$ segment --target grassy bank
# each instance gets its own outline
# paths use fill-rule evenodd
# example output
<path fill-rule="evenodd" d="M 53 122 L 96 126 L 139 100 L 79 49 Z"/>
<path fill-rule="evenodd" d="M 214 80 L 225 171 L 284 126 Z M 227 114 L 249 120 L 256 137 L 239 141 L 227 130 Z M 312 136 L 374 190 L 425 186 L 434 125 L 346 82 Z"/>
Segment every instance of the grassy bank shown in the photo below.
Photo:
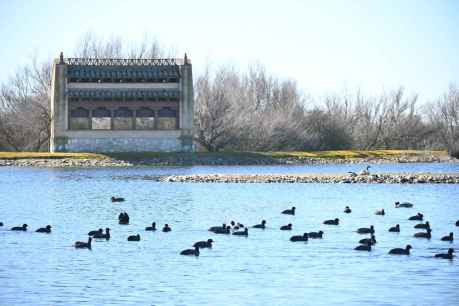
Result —
<path fill-rule="evenodd" d="M 447 156 L 447 151 L 436 151 L 414 150 L 335 150 L 333 151 L 319 151 L 287 152 L 273 152 L 261 153 L 263 154 L 267 154 L 272 157 L 281 158 L 287 158 L 291 157 L 302 158 L 330 158 L 334 159 L 337 158 L 341 159 L 354 158 L 395 158 L 404 156 L 408 156 L 412 157 L 419 156 L 431 155 L 440 157 Z"/>
<path fill-rule="evenodd" d="M 102 154 L 88 153 L 61 153 L 39 152 L 0 152 L 0 159 L 9 159 L 13 160 L 20 159 L 62 159 L 66 158 L 79 159 L 106 159 L 110 157 Z"/>
<path fill-rule="evenodd" d="M 61 159 L 65 158 L 80 159 L 113 159 L 135 161 L 149 159 L 187 159 L 191 160 L 198 159 L 252 159 L 250 160 L 262 159 L 292 158 L 299 159 L 307 158 L 330 159 L 376 158 L 395 158 L 404 156 L 412 157 L 430 155 L 441 157 L 447 156 L 447 151 L 402 150 L 371 150 L 367 151 L 359 150 L 337 150 L 335 151 L 311 151 L 289 152 L 221 152 L 171 153 L 148 152 L 142 153 L 107 153 L 103 154 L 87 153 L 61 153 L 39 152 L 0 152 L 0 159 Z"/>

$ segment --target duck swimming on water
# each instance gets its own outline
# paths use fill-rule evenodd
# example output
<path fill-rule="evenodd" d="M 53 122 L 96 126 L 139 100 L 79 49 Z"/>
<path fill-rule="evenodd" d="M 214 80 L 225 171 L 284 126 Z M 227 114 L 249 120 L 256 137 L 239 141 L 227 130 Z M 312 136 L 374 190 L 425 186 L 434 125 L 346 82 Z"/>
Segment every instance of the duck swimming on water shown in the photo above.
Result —
<path fill-rule="evenodd" d="M 359 243 L 362 244 L 369 244 L 373 245 L 377 243 L 374 233 L 373 235 L 372 233 L 370 238 L 366 238 L 359 240 Z"/>
<path fill-rule="evenodd" d="M 77 248 L 82 249 L 86 248 L 87 249 L 91 249 L 91 246 L 92 238 L 90 237 L 89 236 L 87 244 L 86 242 L 81 242 L 79 241 L 75 242 L 74 247 Z"/>
<path fill-rule="evenodd" d="M 448 251 L 448 253 L 444 254 L 445 253 L 435 254 L 434 257 L 436 258 L 449 259 L 453 259 L 454 255 L 453 256 L 454 250 L 453 248 L 449 248 Z"/>
<path fill-rule="evenodd" d="M 400 232 L 400 226 L 401 225 L 397 224 L 395 226 L 390 228 L 389 231 L 390 232 Z"/>
<path fill-rule="evenodd" d="M 282 210 L 282 214 L 292 215 L 296 215 L 295 214 L 296 207 L 292 207 L 291 209 L 287 209 L 283 211 Z"/>
<path fill-rule="evenodd" d="M 128 236 L 127 241 L 140 241 L 140 235 L 138 234 L 136 235 L 132 235 Z"/>
<path fill-rule="evenodd" d="M 308 234 L 308 238 L 315 239 L 322 239 L 323 237 L 323 231 L 320 231 L 316 232 L 309 232 Z"/>
<path fill-rule="evenodd" d="M 394 203 L 396 209 L 397 208 L 412 208 L 414 205 L 411 203 L 407 202 L 401 203 L 397 201 L 397 202 Z"/>
<path fill-rule="evenodd" d="M 41 233 L 51 233 L 51 225 L 47 225 L 46 227 L 40 228 L 36 230 L 36 232 Z"/>
<path fill-rule="evenodd" d="M 129 224 L 129 219 L 130 221 L 129 215 L 125 212 L 121 213 L 120 213 L 119 217 L 118 215 L 119 223 L 120 224 L 125 225 Z"/>
<path fill-rule="evenodd" d="M 110 235 L 110 228 L 106 228 L 105 230 L 105 234 L 99 232 L 93 235 L 93 238 L 102 239 L 104 239 L 109 240 L 111 236 Z"/>
<path fill-rule="evenodd" d="M 369 242 L 367 243 L 365 244 L 367 245 L 364 245 L 362 244 L 354 248 L 354 250 L 361 251 L 369 251 L 367 252 L 371 251 L 371 245 L 373 245 Z"/>
<path fill-rule="evenodd" d="M 266 221 L 264 220 L 262 220 L 261 224 L 258 224 L 251 227 L 256 228 L 265 229 L 266 227 Z"/>
<path fill-rule="evenodd" d="M 211 239 L 206 240 L 208 241 L 200 241 L 193 244 L 193 247 L 204 248 L 212 248 L 212 246 L 213 240 Z"/>
<path fill-rule="evenodd" d="M 195 249 L 187 249 L 180 252 L 180 255 L 197 256 L 201 255 L 200 254 L 199 248 L 197 247 L 193 248 Z"/>
<path fill-rule="evenodd" d="M 385 213 L 384 209 L 380 209 L 382 210 L 378 210 L 374 213 L 377 215 L 383 215 L 384 217 Z"/>
<path fill-rule="evenodd" d="M 120 197 L 116 197 L 112 196 L 111 198 L 111 202 L 124 202 L 125 200 L 124 198 Z"/>
<path fill-rule="evenodd" d="M 419 229 L 429 229 L 430 227 L 429 221 L 424 222 L 426 223 L 420 223 L 415 225 L 414 228 Z"/>
<path fill-rule="evenodd" d="M 390 250 L 389 253 L 389 254 L 394 255 L 410 255 L 410 249 L 412 248 L 411 245 L 407 245 L 405 249 L 401 248 L 395 248 Z"/>
<path fill-rule="evenodd" d="M 344 210 L 345 211 L 343 212 L 348 214 L 352 212 L 349 206 L 346 206 Z"/>
<path fill-rule="evenodd" d="M 26 224 L 21 225 L 23 226 L 19 226 L 13 227 L 10 229 L 13 231 L 27 231 L 27 229 L 28 225 Z"/>
<path fill-rule="evenodd" d="M 0 222 L 0 227 L 3 226 L 3 222 Z"/>
<path fill-rule="evenodd" d="M 359 228 L 357 231 L 357 233 L 362 234 L 374 234 L 375 230 L 374 231 L 374 227 L 375 226 L 371 225 L 370 228 Z"/>
<path fill-rule="evenodd" d="M 323 222 L 323 224 L 330 225 L 339 225 L 339 220 L 340 219 L 336 218 L 332 220 L 327 220 Z"/>
<path fill-rule="evenodd" d="M 171 226 L 170 228 L 168 224 L 165 224 L 162 230 L 162 232 L 170 232 L 171 230 Z"/>
<path fill-rule="evenodd" d="M 214 232 L 222 229 L 225 230 L 226 230 L 227 227 L 225 222 L 224 224 L 223 222 L 222 226 L 213 226 L 208 229 L 208 231 Z"/>
<path fill-rule="evenodd" d="M 441 238 L 441 241 L 446 241 L 453 242 L 454 238 L 453 236 L 453 232 L 450 232 L 449 235 L 445 236 Z"/>
<path fill-rule="evenodd" d="M 88 233 L 89 236 L 92 236 L 99 233 L 102 234 L 103 234 L 103 230 L 104 229 L 100 228 L 97 230 L 93 230 L 89 232 Z"/>
<path fill-rule="evenodd" d="M 145 228 L 146 231 L 156 231 L 156 223 L 154 222 L 152 222 L 151 226 Z"/>
<path fill-rule="evenodd" d="M 291 237 L 290 240 L 290 241 L 295 242 L 304 241 L 308 241 L 308 233 L 304 233 L 303 235 L 296 235 Z"/>
<path fill-rule="evenodd" d="M 409 220 L 414 221 L 412 220 L 422 221 L 423 219 L 423 214 L 418 212 L 417 215 L 413 216 L 408 219 Z"/>
<path fill-rule="evenodd" d="M 430 228 L 426 230 L 428 231 L 426 232 L 419 232 L 414 234 L 414 237 L 418 238 L 422 238 L 431 239 L 431 230 Z"/>
<path fill-rule="evenodd" d="M 280 227 L 280 230 L 292 230 L 292 225 L 290 222 L 288 225 L 284 225 Z"/>
<path fill-rule="evenodd" d="M 376 242 L 375 235 L 373 234 L 372 233 L 371 238 L 365 238 L 360 240 L 359 243 L 361 244 L 365 244 L 365 245 L 369 244 L 372 245 L 376 244 L 377 240 Z"/>

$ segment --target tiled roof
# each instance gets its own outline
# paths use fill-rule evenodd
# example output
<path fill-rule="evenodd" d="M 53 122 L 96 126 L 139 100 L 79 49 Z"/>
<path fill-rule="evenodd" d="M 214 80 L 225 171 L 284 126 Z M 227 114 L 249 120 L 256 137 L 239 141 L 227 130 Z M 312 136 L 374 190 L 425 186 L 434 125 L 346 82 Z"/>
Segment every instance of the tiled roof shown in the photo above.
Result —
<path fill-rule="evenodd" d="M 90 66 L 68 65 L 67 75 L 69 78 L 84 79 L 125 79 L 166 79 L 173 78 L 178 79 L 180 76 L 180 71 L 179 66 L 175 65 L 151 66 Z"/>
<path fill-rule="evenodd" d="M 155 99 L 162 98 L 175 99 L 179 99 L 181 93 L 177 90 L 162 90 L 154 89 L 156 90 L 134 89 L 74 89 L 70 89 L 66 92 L 69 97 L 82 98 L 95 98 L 100 99 L 107 98 L 111 99 L 113 98 L 136 99 Z"/>

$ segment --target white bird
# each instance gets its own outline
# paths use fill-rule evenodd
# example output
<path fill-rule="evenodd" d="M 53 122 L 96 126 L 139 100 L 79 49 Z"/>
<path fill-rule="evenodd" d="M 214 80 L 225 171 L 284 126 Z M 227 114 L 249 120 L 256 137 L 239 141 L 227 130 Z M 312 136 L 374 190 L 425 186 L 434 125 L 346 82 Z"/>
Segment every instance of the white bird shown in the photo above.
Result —
<path fill-rule="evenodd" d="M 362 170 L 360 173 L 360 175 L 370 175 L 369 169 L 370 167 L 369 165 L 365 168 L 367 169 Z"/>

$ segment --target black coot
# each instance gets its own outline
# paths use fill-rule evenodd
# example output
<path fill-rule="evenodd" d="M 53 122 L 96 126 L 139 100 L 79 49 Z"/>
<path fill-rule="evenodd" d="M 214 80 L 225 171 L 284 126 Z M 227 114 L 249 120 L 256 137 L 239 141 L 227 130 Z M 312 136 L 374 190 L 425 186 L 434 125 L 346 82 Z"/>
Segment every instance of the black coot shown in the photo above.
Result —
<path fill-rule="evenodd" d="M 193 248 L 195 249 L 187 249 L 180 252 L 180 255 L 198 256 L 199 256 L 200 252 L 198 247 Z"/>
<path fill-rule="evenodd" d="M 200 241 L 193 244 L 193 247 L 204 248 L 212 248 L 212 246 L 213 240 L 211 239 L 206 240 L 208 241 Z"/>
<path fill-rule="evenodd" d="M 51 225 L 47 225 L 46 227 L 40 228 L 36 230 L 36 232 L 41 233 L 51 233 L 51 227 L 52 229 Z"/>
<path fill-rule="evenodd" d="M 412 248 L 411 245 L 407 245 L 405 249 L 401 248 L 395 248 L 390 250 L 389 253 L 389 254 L 394 255 L 410 255 L 410 249 Z"/>
<path fill-rule="evenodd" d="M 21 225 L 23 226 L 19 226 L 13 227 L 10 229 L 13 231 L 27 231 L 27 229 L 28 225 L 26 224 Z"/>

